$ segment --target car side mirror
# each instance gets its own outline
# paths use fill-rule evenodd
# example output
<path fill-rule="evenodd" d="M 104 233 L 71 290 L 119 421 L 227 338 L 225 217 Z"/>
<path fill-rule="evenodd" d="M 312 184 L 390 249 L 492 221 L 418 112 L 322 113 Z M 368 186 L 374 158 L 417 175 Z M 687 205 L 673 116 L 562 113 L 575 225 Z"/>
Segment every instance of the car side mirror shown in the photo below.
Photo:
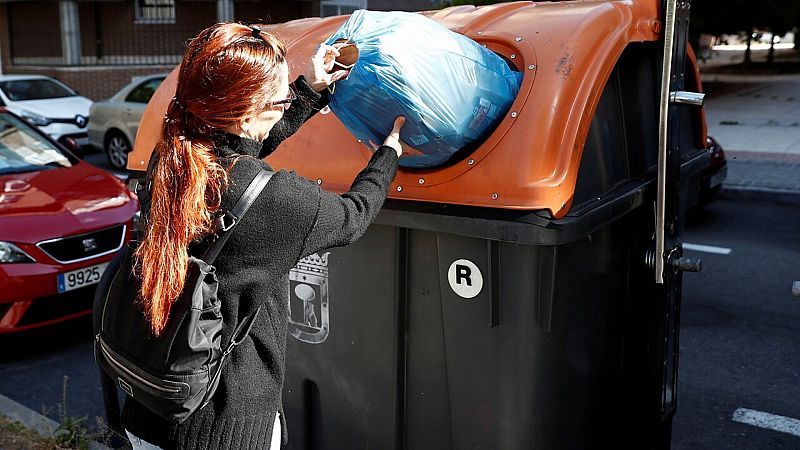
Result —
<path fill-rule="evenodd" d="M 81 146 L 73 139 L 69 137 L 65 137 L 61 139 L 60 138 L 59 142 L 72 153 L 79 158 L 83 160 L 84 158 L 84 152 Z"/>

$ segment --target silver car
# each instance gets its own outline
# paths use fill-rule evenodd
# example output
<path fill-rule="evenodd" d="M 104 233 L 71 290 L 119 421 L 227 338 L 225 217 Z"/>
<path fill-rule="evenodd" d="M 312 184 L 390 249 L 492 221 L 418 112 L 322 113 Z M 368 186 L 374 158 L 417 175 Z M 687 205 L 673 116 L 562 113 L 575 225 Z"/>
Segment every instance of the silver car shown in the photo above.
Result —
<path fill-rule="evenodd" d="M 88 130 L 89 143 L 96 148 L 104 150 L 112 167 L 117 170 L 125 170 L 127 163 L 127 155 L 133 148 L 133 144 L 145 108 L 153 94 L 167 75 L 162 73 L 134 78 L 132 82 L 127 85 L 107 100 L 95 102 L 91 109 Z"/>
<path fill-rule="evenodd" d="M 79 145 L 87 145 L 86 132 L 86 127 L 92 103 L 90 99 L 81 96 L 69 87 L 57 80 L 50 77 L 39 75 L 0 75 L 0 105 L 38 127 L 54 139 L 64 143 L 66 138 L 74 139 Z"/>

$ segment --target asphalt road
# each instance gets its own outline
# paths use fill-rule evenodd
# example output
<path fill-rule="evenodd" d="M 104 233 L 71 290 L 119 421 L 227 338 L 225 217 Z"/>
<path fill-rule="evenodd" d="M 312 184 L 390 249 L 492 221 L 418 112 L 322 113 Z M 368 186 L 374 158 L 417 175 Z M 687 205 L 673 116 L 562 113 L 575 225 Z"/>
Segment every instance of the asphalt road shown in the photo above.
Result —
<path fill-rule="evenodd" d="M 1 394 L 21 404 L 58 422 L 65 417 L 87 417 L 86 425 L 94 429 L 96 424 L 96 417 L 104 417 L 98 370 L 93 361 L 92 344 L 93 340 L 91 318 L 83 318 L 46 329 L 26 332 L 10 336 L 0 336 L 0 390 Z"/>
<path fill-rule="evenodd" d="M 121 178 L 127 178 L 128 175 L 127 172 L 121 172 L 113 170 L 108 162 L 108 158 L 104 152 L 104 151 L 91 148 L 86 148 L 84 156 L 84 160 L 100 168 L 112 173 Z"/>
<path fill-rule="evenodd" d="M 691 251 L 684 253 L 703 258 L 703 272 L 696 274 L 684 274 L 681 320 L 677 415 L 673 424 L 673 449 L 800 449 L 800 437 L 732 421 L 738 407 L 800 420 L 800 299 L 791 295 L 792 280 L 800 280 L 800 195 L 792 202 L 765 202 L 758 198 L 747 199 L 723 197 L 688 219 L 685 242 L 731 249 L 728 255 Z"/>
<path fill-rule="evenodd" d="M 677 450 L 698 449 L 800 449 L 800 436 L 735 422 L 732 416 L 739 407 L 800 420 L 800 317 L 800 299 L 791 295 L 791 282 L 800 278 L 800 195 L 791 202 L 752 200 L 724 195 L 704 210 L 692 215 L 687 223 L 686 241 L 732 250 L 726 255 L 687 251 L 687 255 L 702 257 L 704 264 L 703 272 L 685 274 L 681 322 L 678 407 L 673 430 L 673 448 Z M 94 417 L 104 415 L 96 367 L 93 362 L 91 324 L 87 319 L 47 329 L 0 339 L 0 393 L 56 420 L 63 414 L 61 405 L 66 404 L 66 414 L 73 417 L 88 416 L 88 424 L 94 426 Z"/>

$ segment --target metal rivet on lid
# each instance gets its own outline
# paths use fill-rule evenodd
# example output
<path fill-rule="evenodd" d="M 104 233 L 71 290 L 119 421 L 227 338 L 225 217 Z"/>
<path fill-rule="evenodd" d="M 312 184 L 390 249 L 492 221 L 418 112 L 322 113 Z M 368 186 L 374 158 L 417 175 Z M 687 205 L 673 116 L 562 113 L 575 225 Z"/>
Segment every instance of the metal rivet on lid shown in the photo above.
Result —
<path fill-rule="evenodd" d="M 481 35 L 484 33 L 482 31 L 478 31 L 477 34 L 477 35 Z"/>
<path fill-rule="evenodd" d="M 511 113 L 511 117 L 514 118 L 516 118 L 518 114 L 515 110 L 514 112 Z"/>
<path fill-rule="evenodd" d="M 536 69 L 536 65 L 531 64 L 532 65 L 527 66 L 529 67 L 527 68 L 531 70 Z"/>
<path fill-rule="evenodd" d="M 511 59 L 515 59 L 516 58 L 516 54 L 511 54 L 510 57 Z"/>
<path fill-rule="evenodd" d="M 521 37 L 517 37 L 516 36 L 515 41 L 518 42 L 522 41 L 522 38 Z"/>
<path fill-rule="evenodd" d="M 317 182 L 318 185 L 321 185 L 322 184 L 322 180 L 320 179 L 318 179 Z"/>
<path fill-rule="evenodd" d="M 419 184 L 424 184 L 425 182 L 424 178 L 420 178 L 418 181 Z"/>
<path fill-rule="evenodd" d="M 492 195 L 492 199 L 496 199 L 495 200 L 499 197 L 497 193 L 493 193 Z"/>
<path fill-rule="evenodd" d="M 402 186 L 397 186 L 397 189 L 395 189 L 399 192 L 401 192 L 403 190 Z"/>
<path fill-rule="evenodd" d="M 467 162 L 468 165 L 473 165 L 475 161 L 473 160 L 475 159 L 469 159 Z"/>

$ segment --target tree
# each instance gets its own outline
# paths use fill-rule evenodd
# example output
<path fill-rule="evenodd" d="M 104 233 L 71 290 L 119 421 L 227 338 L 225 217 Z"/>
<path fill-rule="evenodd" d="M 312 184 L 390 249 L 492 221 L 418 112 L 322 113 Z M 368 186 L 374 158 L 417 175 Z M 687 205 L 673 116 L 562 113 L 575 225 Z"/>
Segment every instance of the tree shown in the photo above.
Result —
<path fill-rule="evenodd" d="M 800 48 L 798 32 L 800 29 L 800 0 L 771 0 L 763 2 L 754 2 L 750 0 L 695 0 L 691 6 L 691 11 L 689 39 L 697 47 L 700 33 L 716 35 L 745 33 L 747 37 L 747 45 L 744 56 L 744 64 L 751 64 L 751 46 L 756 30 L 769 30 L 773 36 L 780 36 L 793 29 L 795 30 L 795 49 Z M 485 5 L 505 2 L 513 0 L 440 0 L 440 7 L 470 4 L 475 5 Z M 772 63 L 774 59 L 774 39 L 768 54 L 768 62 Z"/>
<path fill-rule="evenodd" d="M 763 14 L 760 18 L 761 22 L 757 25 L 771 32 L 770 47 L 767 59 L 768 64 L 774 63 L 774 51 L 775 37 L 785 35 L 787 32 L 792 30 L 797 23 L 796 21 L 800 14 L 800 0 L 785 0 L 781 1 L 776 1 L 766 2 L 762 5 L 764 10 Z"/>
<path fill-rule="evenodd" d="M 748 0 L 699 0 L 692 3 L 691 10 L 691 27 L 690 36 L 695 44 L 700 33 L 705 33 L 714 35 L 747 33 L 747 48 L 745 52 L 744 64 L 751 64 L 751 45 L 755 29 L 770 30 L 774 36 L 783 35 L 795 26 L 800 25 L 800 0 L 773 0 L 765 2 L 752 2 Z M 774 56 L 774 45 L 767 56 L 770 62 Z"/>
<path fill-rule="evenodd" d="M 696 46 L 700 34 L 720 35 L 725 34 L 738 34 L 744 31 L 747 35 L 747 47 L 745 53 L 745 64 L 750 64 L 750 48 L 752 36 L 760 9 L 753 7 L 749 0 L 701 0 L 692 3 L 690 21 L 690 39 Z"/>

